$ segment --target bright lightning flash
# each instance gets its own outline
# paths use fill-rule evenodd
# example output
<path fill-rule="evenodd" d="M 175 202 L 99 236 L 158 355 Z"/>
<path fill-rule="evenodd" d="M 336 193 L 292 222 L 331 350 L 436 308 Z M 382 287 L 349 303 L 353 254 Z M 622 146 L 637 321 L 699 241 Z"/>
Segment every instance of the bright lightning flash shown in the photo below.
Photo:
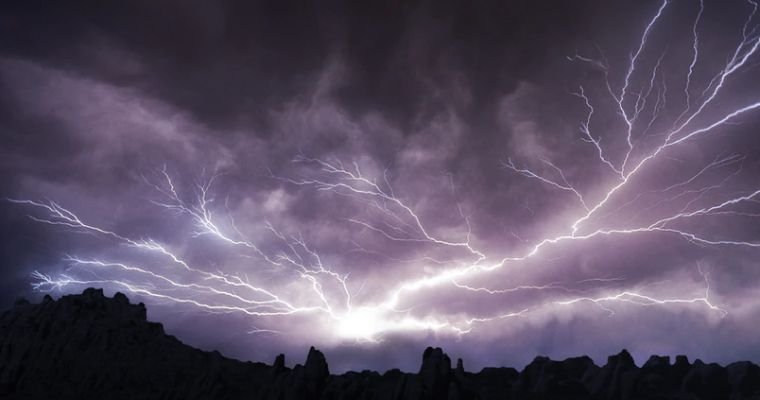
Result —
<path fill-rule="evenodd" d="M 548 236 L 534 242 L 522 252 L 499 257 L 479 248 L 462 207 L 457 207 L 464 228 L 457 237 L 439 234 L 408 202 L 394 192 L 386 172 L 377 178 L 365 175 L 358 164 L 299 156 L 292 161 L 312 168 L 306 178 L 271 176 L 284 184 L 324 191 L 364 202 L 379 217 L 368 220 L 356 217 L 347 220 L 358 229 L 377 235 L 380 240 L 458 254 L 455 260 L 429 253 L 418 259 L 397 261 L 430 267 L 414 278 L 402 280 L 371 302 L 356 303 L 347 268 L 328 265 L 301 235 L 287 235 L 268 222 L 263 227 L 278 244 L 277 251 L 247 238 L 229 213 L 220 212 L 212 193 L 216 176 L 194 188 L 195 196 L 185 198 L 166 168 L 159 170 L 155 179 L 145 179 L 161 197 L 154 205 L 192 221 L 191 239 L 216 241 L 252 259 L 252 269 L 246 274 L 227 273 L 193 265 L 180 252 L 154 239 L 136 239 L 86 221 L 70 209 L 51 201 L 9 200 L 39 211 L 30 217 L 40 223 L 60 226 L 112 240 L 137 254 L 130 262 L 72 256 L 64 258 L 73 270 L 57 277 L 35 271 L 33 287 L 41 291 L 94 285 L 111 287 L 161 301 L 177 303 L 211 312 L 242 313 L 257 318 L 291 318 L 297 314 L 325 316 L 326 330 L 343 339 L 375 342 L 390 332 L 435 331 L 465 334 L 482 324 L 526 316 L 538 311 L 558 312 L 570 305 L 591 304 L 613 314 L 616 307 L 626 305 L 638 307 L 692 306 L 724 316 L 728 313 L 710 300 L 708 274 L 698 265 L 704 284 L 704 294 L 693 297 L 652 295 L 643 287 L 626 286 L 626 277 L 599 277 L 580 281 L 522 284 L 504 288 L 485 288 L 470 282 L 535 257 L 546 248 L 565 243 L 589 242 L 604 237 L 623 237 L 643 235 L 670 235 L 701 247 L 725 247 L 760 248 L 760 242 L 708 234 L 683 228 L 699 218 L 732 215 L 756 217 L 760 214 L 742 211 L 736 206 L 760 203 L 760 188 L 739 193 L 726 190 L 729 181 L 741 170 L 744 155 L 719 155 L 684 179 L 649 191 L 630 194 L 634 180 L 672 157 L 672 150 L 718 132 L 760 107 L 760 99 L 722 112 L 713 110 L 729 82 L 753 64 L 760 42 L 756 21 L 757 2 L 750 0 L 740 39 L 730 50 L 728 60 L 698 92 L 695 71 L 700 64 L 699 24 L 704 14 L 703 0 L 694 3 L 699 7 L 692 28 L 691 54 L 684 64 L 683 110 L 662 130 L 667 89 L 662 54 L 651 68 L 643 63 L 656 29 L 666 17 L 671 1 L 663 0 L 645 27 L 617 86 L 611 79 L 609 62 L 579 55 L 567 58 L 605 71 L 605 94 L 625 129 L 604 139 L 592 129 L 598 111 L 588 90 L 582 86 L 572 94 L 581 100 L 587 112 L 580 125 L 580 139 L 591 145 L 599 167 L 609 174 L 609 185 L 593 192 L 578 188 L 559 164 L 541 158 L 538 169 L 530 168 L 531 163 L 506 158 L 503 167 L 578 202 L 577 215 L 561 234 Z M 487 315 L 434 312 L 422 317 L 415 313 L 414 295 L 432 288 L 451 295 L 500 296 L 519 291 L 535 291 L 547 295 L 536 303 Z M 632 220 L 611 222 L 607 216 L 623 209 L 632 210 Z M 273 271 L 282 279 L 274 282 L 258 274 L 259 270 Z M 611 151 L 616 140 L 625 146 L 621 155 Z M 251 333 L 279 333 L 275 330 L 254 328 Z M 91 278 L 75 277 L 73 271 L 86 271 Z M 643 203 L 645 196 L 656 200 Z M 359 251 L 373 251 L 357 245 Z M 651 137 L 660 138 L 651 146 Z"/>

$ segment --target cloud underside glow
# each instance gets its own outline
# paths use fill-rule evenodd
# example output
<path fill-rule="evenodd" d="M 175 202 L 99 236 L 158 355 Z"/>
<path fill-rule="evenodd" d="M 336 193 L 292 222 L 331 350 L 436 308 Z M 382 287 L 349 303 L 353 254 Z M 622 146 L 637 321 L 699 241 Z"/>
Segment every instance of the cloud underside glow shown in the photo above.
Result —
<path fill-rule="evenodd" d="M 572 135 L 533 132 L 541 124 L 513 116 L 521 91 L 531 92 L 530 84 L 504 99 L 504 119 L 511 127 L 513 146 L 493 165 L 503 183 L 488 179 L 479 190 L 504 185 L 515 188 L 503 202 L 503 214 L 529 216 L 506 223 L 486 203 L 503 201 L 487 191 L 488 202 L 472 190 L 474 174 L 440 168 L 440 159 L 454 156 L 459 140 L 454 113 L 445 113 L 430 129 L 443 128 L 447 134 L 427 142 L 408 141 L 392 162 L 349 151 L 333 155 L 290 145 L 288 163 L 274 163 L 259 178 L 267 187 L 249 196 L 234 189 L 247 177 L 229 161 L 209 165 L 206 173 L 160 163 L 158 168 L 135 173 L 146 195 L 125 205 L 133 211 L 114 211 L 114 218 L 88 217 L 88 211 L 62 200 L 10 199 L 37 223 L 50 225 L 56 232 L 90 244 L 69 249 L 62 261 L 65 271 L 40 269 L 32 275 L 34 290 L 76 292 L 90 285 L 130 293 L 151 302 L 191 312 L 230 314 L 252 326 L 248 333 L 284 336 L 288 341 L 383 342 L 387 337 L 430 334 L 465 340 L 474 335 L 499 336 L 517 324 L 541 324 L 548 319 L 587 315 L 616 318 L 620 313 L 693 313 L 714 322 L 747 312 L 713 283 L 733 254 L 757 254 L 760 244 L 754 225 L 760 216 L 760 183 L 753 174 L 754 156 L 721 145 L 742 140 L 743 126 L 760 112 L 760 94 L 738 98 L 732 94 L 754 75 L 760 43 L 755 2 L 747 1 L 745 18 L 718 54 L 706 53 L 701 27 L 709 13 L 702 2 L 695 2 L 686 51 L 669 51 L 659 43 L 674 4 L 663 0 L 644 23 L 625 63 L 613 66 L 602 52 L 569 54 L 564 62 L 599 75 L 592 88 L 585 82 L 572 88 L 567 95 L 581 112 L 577 120 L 562 122 Z M 117 215 L 144 216 L 146 226 L 164 226 L 157 235 L 135 223 L 121 231 Z M 351 137 L 380 122 L 349 124 Z M 572 139 L 550 147 L 538 142 L 554 137 Z"/>

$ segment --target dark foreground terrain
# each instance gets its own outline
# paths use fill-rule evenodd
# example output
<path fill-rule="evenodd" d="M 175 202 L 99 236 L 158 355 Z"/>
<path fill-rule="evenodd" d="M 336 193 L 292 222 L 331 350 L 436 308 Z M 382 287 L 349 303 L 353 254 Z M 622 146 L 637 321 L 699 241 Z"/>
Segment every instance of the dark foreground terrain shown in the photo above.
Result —
<path fill-rule="evenodd" d="M 14 307 L 0 316 L 0 398 L 7 399 L 558 399 L 760 399 L 760 368 L 749 362 L 737 362 L 724 367 L 699 361 L 690 364 L 685 356 L 678 356 L 672 365 L 668 357 L 653 356 L 641 367 L 637 367 L 628 351 L 609 357 L 605 366 L 597 367 L 588 356 L 560 361 L 539 357 L 521 371 L 510 368 L 486 368 L 477 373 L 465 372 L 460 359 L 452 369 L 449 357 L 438 348 L 424 350 L 420 371 L 415 374 L 392 370 L 382 374 L 368 371 L 331 375 L 323 354 L 312 347 L 303 365 L 287 368 L 281 355 L 271 364 L 242 362 L 192 348 L 165 334 L 161 324 L 148 322 L 144 305 L 133 305 L 122 293 L 107 299 L 101 290 L 87 289 L 80 295 L 65 296 L 56 301 L 46 296 L 41 305 L 19 300 Z"/>

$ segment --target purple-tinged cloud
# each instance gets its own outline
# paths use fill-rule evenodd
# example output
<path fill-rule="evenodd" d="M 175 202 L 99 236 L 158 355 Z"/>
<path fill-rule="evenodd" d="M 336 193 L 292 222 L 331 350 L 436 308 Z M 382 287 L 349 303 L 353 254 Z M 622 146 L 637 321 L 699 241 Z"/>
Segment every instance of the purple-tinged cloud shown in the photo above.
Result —
<path fill-rule="evenodd" d="M 755 77 L 760 45 L 755 2 L 737 2 L 728 8 L 708 2 L 663 2 L 630 6 L 631 24 L 609 25 L 624 15 L 586 5 L 567 15 L 539 8 L 461 11 L 442 7 L 440 20 L 424 15 L 425 5 L 403 17 L 399 32 L 368 33 L 361 14 L 315 11 L 281 17 L 323 31 L 322 46 L 309 45 L 310 36 L 300 31 L 279 39 L 259 39 L 227 13 L 226 29 L 210 29 L 195 49 L 158 28 L 155 41 L 131 34 L 131 29 L 84 34 L 79 51 L 65 56 L 49 51 L 31 55 L 7 45 L 0 64 L 3 88 L 3 171 L 6 176 L 8 232 L 43 232 L 45 243 L 14 247 L 15 277 L 39 292 L 75 292 L 90 285 L 123 292 L 149 304 L 153 317 L 190 342 L 246 358 L 267 359 L 282 351 L 297 359 L 310 344 L 324 348 L 337 369 L 417 365 L 418 347 L 441 345 L 473 367 L 523 363 L 537 353 L 560 357 L 586 352 L 597 358 L 626 346 L 636 355 L 683 352 L 718 361 L 757 357 L 752 326 L 758 315 L 759 276 L 754 260 L 758 251 L 759 149 L 752 129 L 760 119 L 760 93 Z M 542 32 L 505 27 L 502 57 L 490 44 L 495 13 L 507 19 L 512 11 L 525 13 Z M 218 19 L 190 13 L 183 18 L 217 27 Z M 365 46 L 375 43 L 384 62 L 371 63 Z M 43 263 L 25 253 L 47 253 Z M 28 10 L 17 11 L 14 18 L 24 22 Z M 599 37 L 599 43 L 584 43 L 584 36 Z M 594 26 L 597 12 L 607 19 Z"/>

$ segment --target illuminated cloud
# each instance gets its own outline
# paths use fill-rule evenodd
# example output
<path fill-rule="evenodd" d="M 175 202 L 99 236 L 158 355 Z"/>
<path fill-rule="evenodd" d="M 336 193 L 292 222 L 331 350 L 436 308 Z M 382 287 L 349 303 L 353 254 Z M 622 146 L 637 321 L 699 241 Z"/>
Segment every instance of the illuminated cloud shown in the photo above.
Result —
<path fill-rule="evenodd" d="M 760 119 L 760 88 L 755 84 L 760 51 L 756 2 L 737 2 L 730 13 L 714 3 L 662 1 L 650 6 L 633 6 L 631 32 L 616 31 L 591 44 L 557 30 L 539 37 L 521 54 L 504 31 L 505 55 L 526 58 L 520 67 L 495 54 L 480 70 L 466 46 L 454 45 L 432 55 L 431 45 L 451 42 L 443 23 L 416 14 L 406 31 L 386 40 L 384 71 L 377 70 L 350 40 L 367 32 L 342 32 L 325 40 L 331 45 L 303 54 L 303 71 L 286 63 L 293 54 L 274 55 L 285 71 L 262 72 L 268 64 L 245 64 L 244 50 L 219 50 L 217 64 L 183 65 L 184 56 L 211 57 L 215 46 L 186 49 L 173 42 L 118 44 L 103 39 L 87 46 L 99 55 L 91 61 L 4 52 L 0 69 L 8 93 L 4 173 L 10 176 L 4 213 L 10 215 L 7 230 L 45 232 L 48 262 L 36 265 L 23 255 L 44 250 L 38 243 L 13 250 L 25 283 L 38 292 L 76 292 L 93 285 L 139 297 L 180 337 L 243 357 L 262 358 L 319 344 L 341 368 L 416 364 L 417 347 L 441 344 L 473 366 L 524 362 L 538 352 L 558 357 L 579 353 L 601 356 L 626 346 L 635 353 L 689 352 L 709 359 L 731 359 L 758 344 L 751 333 L 760 278 L 753 262 L 760 248 L 757 221 L 760 216 L 759 150 L 752 129 Z M 580 5 L 584 13 L 562 26 L 601 36 L 611 22 L 588 28 L 593 13 L 609 13 L 610 22 L 623 15 Z M 152 46 L 179 48 L 170 57 L 179 76 L 167 74 Z M 560 16 L 527 9 L 521 11 L 548 26 Z M 208 41 L 233 43 L 210 27 Z M 515 76 L 502 83 L 493 69 L 503 68 Z M 251 54 L 267 54 L 262 44 L 253 40 Z M 306 49 L 305 35 L 287 44 Z M 336 17 L 318 12 L 307 15 L 321 21 Z M 240 71 L 236 59 L 252 70 L 250 77 Z M 273 88 L 262 83 L 264 78 L 283 84 Z M 717 26 L 719 20 L 731 17 L 735 24 Z"/>

